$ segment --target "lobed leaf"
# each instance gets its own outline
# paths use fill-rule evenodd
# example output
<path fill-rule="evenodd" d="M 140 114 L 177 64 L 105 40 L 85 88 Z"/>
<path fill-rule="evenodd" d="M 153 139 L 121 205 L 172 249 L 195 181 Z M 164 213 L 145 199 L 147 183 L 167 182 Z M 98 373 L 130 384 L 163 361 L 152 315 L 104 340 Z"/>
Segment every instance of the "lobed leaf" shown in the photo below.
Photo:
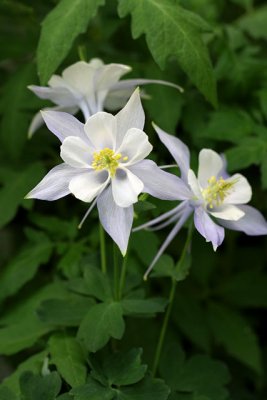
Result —
<path fill-rule="evenodd" d="M 195 14 L 179 6 L 176 1 L 168 0 L 129 0 L 119 0 L 119 7 L 118 9 L 120 17 L 125 17 L 129 12 L 132 16 L 132 35 L 134 39 L 138 38 L 141 34 L 145 34 L 147 43 L 152 55 L 161 68 L 164 68 L 167 60 L 171 57 L 176 57 L 181 67 L 197 87 L 212 104 L 216 105 L 217 100 L 216 93 L 216 86 L 212 68 L 207 48 L 201 37 L 201 31 L 208 28 L 206 23 L 199 17 Z"/>
<path fill-rule="evenodd" d="M 48 80 L 66 56 L 71 48 L 74 40 L 78 35 L 85 32 L 90 21 L 96 14 L 98 7 L 105 4 L 105 0 L 61 0 L 57 5 L 46 17 L 42 23 L 42 29 L 37 51 L 37 61 L 38 71 L 40 76 L 41 84 L 46 84 Z"/>

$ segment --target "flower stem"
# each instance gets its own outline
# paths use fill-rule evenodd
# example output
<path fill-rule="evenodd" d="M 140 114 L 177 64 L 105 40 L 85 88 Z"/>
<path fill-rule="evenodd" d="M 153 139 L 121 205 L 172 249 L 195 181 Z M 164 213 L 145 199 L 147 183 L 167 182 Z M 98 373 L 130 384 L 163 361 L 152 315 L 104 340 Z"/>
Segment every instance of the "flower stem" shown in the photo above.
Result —
<path fill-rule="evenodd" d="M 125 257 L 123 259 L 122 268 L 120 277 L 119 286 L 118 297 L 120 300 L 122 296 L 125 283 L 126 273 L 127 267 L 127 263 L 128 253 L 126 253 Z"/>
<path fill-rule="evenodd" d="M 157 345 L 154 361 L 152 371 L 153 378 L 154 377 L 157 371 L 161 355 L 163 345 L 167 328 L 170 316 L 176 289 L 177 281 L 174 279 L 172 279 L 172 283 L 170 292 L 169 297 L 169 301 L 167 310 L 165 314 L 159 338 Z"/>
<path fill-rule="evenodd" d="M 118 251 L 114 242 L 113 244 L 113 259 L 114 277 L 114 296 L 115 300 L 119 300 L 119 274 L 118 257 Z"/>
<path fill-rule="evenodd" d="M 100 246 L 101 264 L 101 269 L 104 275 L 107 271 L 106 260 L 106 252 L 105 237 L 105 233 L 103 228 L 101 224 L 99 222 L 99 228 Z"/>
<path fill-rule="evenodd" d="M 167 309 L 164 318 L 160 333 L 159 339 L 157 345 L 153 366 L 152 371 L 153 378 L 155 376 L 157 371 L 160 359 L 166 333 L 172 308 L 176 290 L 178 280 L 172 277 L 172 283 L 169 296 L 169 300 Z M 190 248 L 191 241 L 193 229 L 192 230 L 193 225 L 191 220 L 189 227 L 186 241 L 180 258 L 176 268 L 176 274 L 183 264 L 187 253 Z"/>

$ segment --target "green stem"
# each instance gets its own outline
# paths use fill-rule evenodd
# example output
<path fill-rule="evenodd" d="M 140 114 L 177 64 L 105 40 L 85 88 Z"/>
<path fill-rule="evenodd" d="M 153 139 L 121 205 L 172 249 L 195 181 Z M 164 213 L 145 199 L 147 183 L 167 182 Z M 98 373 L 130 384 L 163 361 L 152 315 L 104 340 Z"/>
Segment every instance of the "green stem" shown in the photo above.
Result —
<path fill-rule="evenodd" d="M 87 62 L 87 54 L 86 47 L 83 45 L 79 45 L 78 48 L 78 54 L 81 61 L 83 61 Z"/>
<path fill-rule="evenodd" d="M 163 345 L 167 328 L 170 316 L 176 289 L 177 281 L 173 279 L 172 280 L 172 284 L 169 297 L 169 302 L 167 310 L 165 314 L 157 346 L 153 365 L 152 372 L 153 377 L 154 377 L 157 371 L 161 355 Z"/>
<path fill-rule="evenodd" d="M 169 296 L 169 300 L 167 310 L 165 314 L 158 341 L 153 365 L 152 372 L 153 377 L 156 375 L 161 355 L 167 328 L 168 326 L 170 316 L 176 291 L 177 281 L 173 276 L 172 278 L 172 283 Z M 193 226 L 192 221 L 189 226 L 187 237 L 181 256 L 176 268 L 179 269 L 182 265 L 187 252 L 191 242 L 192 234 L 193 230 Z"/>
<path fill-rule="evenodd" d="M 127 252 L 123 259 L 123 261 L 121 273 L 120 277 L 119 286 L 118 298 L 121 299 L 122 296 L 125 283 L 126 274 L 127 266 L 127 262 L 128 254 Z"/>
<path fill-rule="evenodd" d="M 101 224 L 99 222 L 99 227 L 100 245 L 101 265 L 101 269 L 104 275 L 107 271 L 106 258 L 106 252 L 105 237 L 105 233 L 103 228 Z"/>
<path fill-rule="evenodd" d="M 119 300 L 119 274 L 118 257 L 118 251 L 114 242 L 113 244 L 113 259 L 114 277 L 114 294 L 115 300 Z"/>

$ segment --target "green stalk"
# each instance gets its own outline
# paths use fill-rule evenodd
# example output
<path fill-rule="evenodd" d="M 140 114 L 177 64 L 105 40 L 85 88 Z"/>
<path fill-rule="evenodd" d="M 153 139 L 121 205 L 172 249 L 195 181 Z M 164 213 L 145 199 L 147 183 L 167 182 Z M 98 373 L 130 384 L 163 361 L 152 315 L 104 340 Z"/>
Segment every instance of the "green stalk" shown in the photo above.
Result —
<path fill-rule="evenodd" d="M 125 282 L 127 266 L 127 262 L 128 254 L 127 252 L 123 259 L 122 268 L 120 278 L 119 285 L 118 298 L 121 299 L 123 293 Z"/>
<path fill-rule="evenodd" d="M 167 310 L 165 314 L 157 346 L 153 365 L 152 372 L 152 373 L 153 378 L 156 374 L 158 367 L 161 355 L 163 345 L 167 328 L 172 308 L 175 295 L 176 288 L 177 282 L 175 279 L 172 279 L 172 283 L 170 292 L 169 297 L 169 301 Z"/>
<path fill-rule="evenodd" d="M 164 317 L 156 349 L 154 361 L 152 369 L 152 373 L 153 377 L 156 375 L 161 355 L 165 337 L 167 329 L 172 308 L 176 290 L 177 283 L 178 281 L 172 276 L 172 282 L 170 291 L 169 296 L 169 300 L 167 310 Z M 192 221 L 189 227 L 186 241 L 179 261 L 177 264 L 176 271 L 177 272 L 183 263 L 187 252 L 190 245 L 193 229 Z"/>
<path fill-rule="evenodd" d="M 103 228 L 100 222 L 99 224 L 99 228 L 100 246 L 101 266 L 101 269 L 104 275 L 107 271 L 106 258 L 106 252 L 105 237 L 105 233 Z"/>
<path fill-rule="evenodd" d="M 114 296 L 115 300 L 119 300 L 119 274 L 118 257 L 118 251 L 115 243 L 113 243 L 113 259 L 114 277 Z"/>

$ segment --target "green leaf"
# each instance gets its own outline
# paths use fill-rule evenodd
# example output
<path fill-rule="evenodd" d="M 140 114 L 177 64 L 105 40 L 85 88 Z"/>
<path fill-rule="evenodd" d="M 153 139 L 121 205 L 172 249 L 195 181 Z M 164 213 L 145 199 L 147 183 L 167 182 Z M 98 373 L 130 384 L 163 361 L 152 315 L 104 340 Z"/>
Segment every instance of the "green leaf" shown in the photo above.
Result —
<path fill-rule="evenodd" d="M 34 374 L 30 372 L 26 372 L 21 375 L 20 384 L 22 396 L 22 400 L 54 400 L 59 393 L 61 388 L 61 380 L 57 372 L 53 372 L 48 375 L 42 377 Z"/>
<path fill-rule="evenodd" d="M 127 299 L 122 300 L 122 304 L 123 310 L 124 315 L 140 315 L 145 314 L 152 315 L 159 312 L 164 312 L 167 302 L 167 300 L 163 298 L 159 298 L 139 299 L 129 299 L 125 298 Z"/>
<path fill-rule="evenodd" d="M 167 400 L 170 390 L 166 384 L 160 379 L 155 379 L 147 378 L 140 382 L 140 383 L 127 387 L 123 387 L 118 390 L 117 396 L 114 398 L 117 400 Z"/>
<path fill-rule="evenodd" d="M 98 7 L 105 4 L 105 0 L 61 0 L 57 6 L 48 14 L 42 23 L 42 27 L 40 39 L 37 51 L 37 61 L 41 84 L 45 84 L 66 56 L 71 48 L 74 39 L 80 34 L 85 32 L 90 21 L 96 14 Z"/>
<path fill-rule="evenodd" d="M 230 377 L 227 368 L 223 363 L 216 361 L 205 355 L 196 355 L 185 361 L 185 356 L 183 351 L 179 344 L 174 342 L 165 346 L 162 359 L 160 365 L 160 371 L 167 384 L 172 388 L 172 392 L 177 391 L 179 394 L 176 399 L 186 399 L 191 400 L 206 398 L 209 400 L 228 400 L 228 392 L 225 388 L 225 386 L 229 381 Z M 186 392 L 188 397 L 184 396 Z"/>
<path fill-rule="evenodd" d="M 32 372 L 37 374 L 40 373 L 47 353 L 46 351 L 43 351 L 30 357 L 20 364 L 14 372 L 4 380 L 3 384 L 8 387 L 14 391 L 16 395 L 20 395 L 19 379 L 23 372 L 28 371 Z"/>
<path fill-rule="evenodd" d="M 88 310 L 95 302 L 91 299 L 80 297 L 73 297 L 75 298 L 61 299 L 50 299 L 43 301 L 37 310 L 38 316 L 42 322 L 46 324 L 58 327 L 74 326 L 78 326 L 88 311 Z"/>
<path fill-rule="evenodd" d="M 35 213 L 30 215 L 30 221 L 34 223 L 38 227 L 47 232 L 51 236 L 55 237 L 58 241 L 59 238 L 66 238 L 70 240 L 74 240 L 78 233 L 77 225 L 78 227 L 78 222 L 76 218 L 67 220 L 60 219 L 60 218 L 48 215 L 44 215 Z"/>
<path fill-rule="evenodd" d="M 112 389 L 104 387 L 97 382 L 91 378 L 89 377 L 87 382 L 86 385 L 71 390 L 71 395 L 74 396 L 74 400 L 110 400 L 114 398 L 114 393 Z"/>
<path fill-rule="evenodd" d="M 231 355 L 241 362 L 250 367 L 258 373 L 260 374 L 262 370 L 261 358 L 261 354 L 258 339 L 251 327 L 243 317 L 236 312 L 221 305 L 213 303 L 209 305 L 208 312 L 208 316 L 210 327 L 213 333 L 215 341 L 219 344 L 223 345 L 229 354 Z"/>
<path fill-rule="evenodd" d="M 108 341 L 110 337 L 121 339 L 123 335 L 125 327 L 124 322 L 122 316 L 122 307 L 120 303 L 116 302 L 109 303 L 103 303 L 92 306 L 91 308 L 81 323 L 78 333 L 78 337 L 84 344 L 87 349 L 92 352 L 95 352 L 104 346 Z"/>
<path fill-rule="evenodd" d="M 263 189 L 267 189 L 267 157 L 263 157 L 260 168 L 261 170 L 261 179 L 262 187 Z"/>
<path fill-rule="evenodd" d="M 23 297 L 23 302 L 21 298 L 17 299 L 16 303 L 12 303 L 13 307 L 9 308 L 6 307 L 0 319 L 0 325 L 8 325 L 16 323 L 20 323 L 24 319 L 25 315 L 33 315 L 36 313 L 36 309 L 42 301 L 53 298 L 64 298 L 69 296 L 69 292 L 65 288 L 64 284 L 60 281 L 56 281 L 41 288 L 37 288 L 33 293 L 28 293 L 28 296 Z"/>
<path fill-rule="evenodd" d="M 147 43 L 152 55 L 161 68 L 164 68 L 165 64 L 169 57 L 176 57 L 181 67 L 197 87 L 212 104 L 216 105 L 217 100 L 216 95 L 216 87 L 212 67 L 207 49 L 201 38 L 201 31 L 208 28 L 202 19 L 195 14 L 181 7 L 175 2 L 171 0 L 132 0 L 119 0 L 119 13 L 120 17 L 124 17 L 131 12 L 132 16 L 132 33 L 134 40 L 144 33 L 146 36 Z"/>
<path fill-rule="evenodd" d="M 31 93 L 27 88 L 28 85 L 32 83 L 35 78 L 33 63 L 28 63 L 22 68 L 11 75 L 1 95 L 1 100 L 4 104 L 0 129 L 0 137 L 1 147 L 10 158 L 15 159 L 19 157 L 27 140 L 28 127 L 30 120 L 29 115 L 26 111 L 27 103 L 31 97 Z M 23 193 L 24 196 L 27 193 Z"/>
<path fill-rule="evenodd" d="M 103 363 L 103 372 L 107 378 L 107 380 L 110 386 L 113 385 L 120 386 L 131 385 L 136 383 L 140 381 L 144 376 L 147 369 L 147 365 L 142 365 L 141 361 L 142 349 L 132 349 L 129 351 L 124 353 L 120 352 L 113 354 L 105 359 Z"/>
<path fill-rule="evenodd" d="M 216 293 L 217 293 L 230 303 L 236 306 L 241 307 L 252 307 L 254 308 L 263 307 L 267 308 L 267 276 L 259 271 L 252 269 L 242 271 L 237 274 L 231 276 L 231 279 L 229 279 L 225 282 L 221 283 L 219 287 L 215 289 Z"/>
<path fill-rule="evenodd" d="M 261 161 L 266 155 L 266 145 L 265 141 L 260 138 L 254 137 L 250 137 L 252 138 L 247 138 L 243 139 L 239 145 L 230 149 L 225 152 L 229 167 L 229 171 L 231 171 L 248 167 L 252 165 L 258 165 Z"/>
<path fill-rule="evenodd" d="M 265 5 L 263 6 L 258 8 L 242 17 L 239 21 L 238 25 L 251 36 L 256 39 L 263 39 L 267 40 L 266 23 L 267 25 L 267 6 Z"/>
<path fill-rule="evenodd" d="M 238 108 L 226 108 L 226 107 L 212 113 L 210 120 L 208 124 L 201 132 L 201 136 L 210 138 L 216 140 L 220 140 L 227 141 L 239 144 L 242 139 L 249 135 L 253 132 L 253 121 L 248 113 Z"/>
<path fill-rule="evenodd" d="M 84 277 L 86 286 L 87 294 L 96 298 L 103 301 L 110 300 L 112 299 L 112 291 L 110 285 L 110 283 L 106 275 L 99 269 L 91 265 L 90 265 L 85 269 L 84 273 Z"/>
<path fill-rule="evenodd" d="M 15 395 L 13 391 L 11 391 L 8 387 L 1 385 L 0 388 L 0 400 L 18 400 L 17 396 Z"/>
<path fill-rule="evenodd" d="M 51 363 L 55 364 L 59 373 L 68 384 L 72 387 L 79 386 L 85 384 L 86 380 L 87 371 L 86 362 L 82 349 L 80 345 L 75 338 L 74 338 L 66 334 L 63 333 L 52 336 L 49 341 L 49 349 L 51 356 Z"/>
<path fill-rule="evenodd" d="M 35 163 L 24 169 L 18 170 L 16 171 L 10 170 L 4 181 L 4 187 L 0 191 L 0 208 L 2 211 L 0 215 L 0 227 L 2 227 L 14 218 L 19 206 L 23 203 L 25 195 L 40 181 L 44 174 L 44 169 L 41 163 Z"/>
<path fill-rule="evenodd" d="M 35 244 L 36 245 L 29 245 L 16 256 L 3 270 L 1 274 L 0 283 L 0 300 L 2 300 L 9 296 L 13 295 L 17 291 L 26 283 L 33 278 L 38 269 L 39 265 L 46 263 L 50 257 L 53 245 L 43 234 L 43 241 Z"/>
<path fill-rule="evenodd" d="M 176 385 L 175 389 L 182 392 L 192 392 L 200 398 L 206 398 L 209 400 L 228 400 L 229 394 L 224 386 L 229 382 L 230 378 L 229 373 L 225 365 L 219 361 L 215 361 L 204 355 L 197 355 L 194 356 L 186 362 L 181 372 L 177 376 Z"/>
<path fill-rule="evenodd" d="M 13 354 L 22 350 L 28 348 L 34 344 L 37 340 L 37 339 L 50 331 L 51 327 L 46 326 L 37 319 L 38 318 L 34 314 L 26 317 L 20 322 L 0 329 L 0 354 L 6 355 Z"/>
<path fill-rule="evenodd" d="M 211 346 L 210 332 L 207 325 L 206 316 L 202 307 L 199 300 L 190 295 L 184 290 L 180 290 L 176 295 L 174 306 L 175 311 L 177 312 L 173 313 L 173 318 L 176 324 L 184 335 L 193 343 L 199 348 L 205 351 L 209 351 Z"/>

